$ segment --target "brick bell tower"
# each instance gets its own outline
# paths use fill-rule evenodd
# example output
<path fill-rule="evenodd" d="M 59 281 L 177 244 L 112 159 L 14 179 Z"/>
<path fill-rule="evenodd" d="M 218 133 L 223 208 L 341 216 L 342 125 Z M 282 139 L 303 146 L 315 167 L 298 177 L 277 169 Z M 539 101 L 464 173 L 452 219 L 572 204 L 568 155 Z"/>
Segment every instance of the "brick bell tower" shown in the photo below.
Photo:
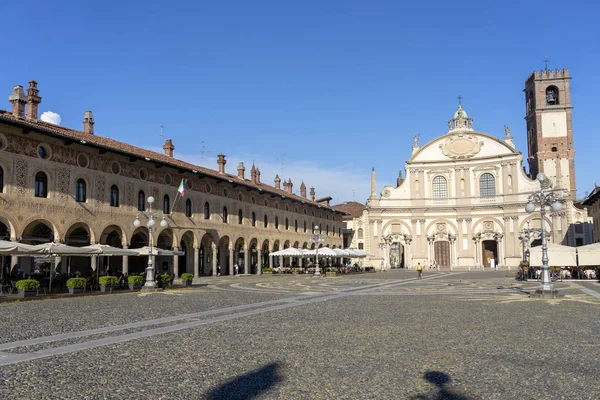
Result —
<path fill-rule="evenodd" d="M 534 71 L 525 84 L 526 114 L 525 118 L 527 128 L 529 169 L 531 178 L 535 178 L 540 171 L 544 173 L 552 180 L 554 189 L 563 189 L 568 191 L 570 199 L 575 200 L 576 192 L 573 137 L 572 128 L 572 108 L 570 98 L 570 82 L 571 78 L 567 69 L 557 70 L 550 70 L 546 67 L 543 71 Z"/>

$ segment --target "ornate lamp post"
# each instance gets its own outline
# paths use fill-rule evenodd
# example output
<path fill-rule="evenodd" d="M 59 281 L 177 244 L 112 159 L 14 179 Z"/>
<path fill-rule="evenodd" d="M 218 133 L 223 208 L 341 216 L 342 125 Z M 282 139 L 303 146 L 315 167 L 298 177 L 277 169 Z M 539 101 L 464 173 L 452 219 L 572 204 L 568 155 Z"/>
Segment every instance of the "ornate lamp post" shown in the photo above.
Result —
<path fill-rule="evenodd" d="M 525 207 L 525 211 L 532 214 L 536 209 L 536 205 L 540 205 L 541 225 L 542 255 L 542 278 L 540 288 L 535 291 L 542 295 L 547 294 L 556 295 L 556 291 L 553 286 L 550 278 L 548 260 L 548 249 L 544 219 L 546 212 L 546 207 L 550 207 L 552 211 L 557 212 L 563 209 L 563 197 L 558 193 L 551 190 L 551 182 L 544 173 L 539 173 L 536 178 L 540 183 L 540 191 L 529 196 L 527 205 Z"/>
<path fill-rule="evenodd" d="M 315 269 L 314 276 L 319 276 L 321 275 L 319 265 L 318 257 L 318 253 L 319 245 L 325 242 L 325 238 L 319 233 L 319 226 L 315 226 L 312 234 L 310 240 L 311 243 L 315 243 L 316 245 L 316 265 Z"/>
<path fill-rule="evenodd" d="M 156 283 L 154 279 L 153 250 L 152 239 L 153 235 L 152 234 L 153 228 L 156 222 L 156 219 L 160 217 L 158 214 L 153 214 L 152 209 L 152 205 L 155 200 L 151 195 L 147 200 L 149 207 L 147 212 L 139 212 L 134 220 L 133 224 L 136 228 L 141 226 L 142 224 L 140 217 L 141 216 L 147 219 L 147 226 L 149 234 L 149 248 L 148 265 L 146 269 L 146 281 L 144 287 L 147 288 L 156 288 Z M 168 224 L 163 213 L 160 225 L 163 228 L 168 226 Z"/>

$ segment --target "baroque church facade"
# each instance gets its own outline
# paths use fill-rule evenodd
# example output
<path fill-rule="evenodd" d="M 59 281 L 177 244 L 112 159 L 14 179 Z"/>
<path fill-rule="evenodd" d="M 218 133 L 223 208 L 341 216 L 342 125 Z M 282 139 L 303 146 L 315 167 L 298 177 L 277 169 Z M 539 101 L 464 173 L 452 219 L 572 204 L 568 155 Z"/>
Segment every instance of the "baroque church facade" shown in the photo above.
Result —
<path fill-rule="evenodd" d="M 467 269 L 496 267 L 509 268 L 518 266 L 531 242 L 539 240 L 539 236 L 531 235 L 527 243 L 522 234 L 525 229 L 545 227 L 550 242 L 572 246 L 592 243 L 592 231 L 586 209 L 578 207 L 575 200 L 576 191 L 569 73 L 567 69 L 534 71 L 525 84 L 529 174 L 525 173 L 523 154 L 516 149 L 508 126 L 502 138 L 476 131 L 473 122 L 461 104 L 448 124 L 448 132 L 421 147 L 415 135 L 410 158 L 405 164 L 406 178 L 399 177 L 395 186 L 387 185 L 378 193 L 373 169 L 371 179 L 371 192 L 362 215 L 348 221 L 346 232 L 351 232 L 351 247 L 365 250 L 374 256 L 365 263 L 385 269 L 395 265 L 413 269 L 417 265 Z M 539 209 L 531 215 L 525 211 L 529 196 L 540 189 L 540 184 L 534 177 L 543 172 L 551 179 L 554 188 L 563 194 L 565 202 L 561 212 L 547 212 L 542 223 Z"/>

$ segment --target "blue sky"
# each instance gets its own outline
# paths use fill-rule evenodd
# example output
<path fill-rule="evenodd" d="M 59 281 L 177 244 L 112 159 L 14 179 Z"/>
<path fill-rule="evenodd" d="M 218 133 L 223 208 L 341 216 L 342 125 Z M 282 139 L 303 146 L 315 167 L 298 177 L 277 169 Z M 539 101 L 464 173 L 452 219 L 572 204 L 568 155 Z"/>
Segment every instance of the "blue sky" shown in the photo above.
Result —
<path fill-rule="evenodd" d="M 335 203 L 355 199 L 363 203 L 368 195 L 371 166 L 376 168 L 378 188 L 393 183 L 411 152 L 412 136 L 419 133 L 421 145 L 445 132 L 460 94 L 477 130 L 503 137 L 503 125 L 509 125 L 519 150 L 526 152 L 523 87 L 525 79 L 549 57 L 549 68 L 569 68 L 572 76 L 573 129 L 576 152 L 577 190 L 581 198 L 598 180 L 593 162 L 598 153 L 597 104 L 600 31 L 595 20 L 600 10 L 596 1 L 433 1 L 411 2 L 389 1 L 133 1 L 33 1 L 4 3 L 0 6 L 4 46 L 3 61 L 0 65 L 0 85 L 7 98 L 13 85 L 37 80 L 43 101 L 39 110 L 59 113 L 65 126 L 81 129 L 84 110 L 94 111 L 96 133 L 151 149 L 160 149 L 167 136 L 175 143 L 175 156 L 216 168 L 216 155 L 221 151 L 228 156 L 227 170 L 233 173 L 239 160 L 249 167 L 253 160 L 262 172 L 262 180 L 271 183 L 276 172 L 292 180 L 297 191 L 301 181 L 316 188 L 317 196 L 332 195 Z M 165 137 L 159 137 L 160 125 L 165 125 Z M 11 108 L 7 100 L 2 108 Z"/>

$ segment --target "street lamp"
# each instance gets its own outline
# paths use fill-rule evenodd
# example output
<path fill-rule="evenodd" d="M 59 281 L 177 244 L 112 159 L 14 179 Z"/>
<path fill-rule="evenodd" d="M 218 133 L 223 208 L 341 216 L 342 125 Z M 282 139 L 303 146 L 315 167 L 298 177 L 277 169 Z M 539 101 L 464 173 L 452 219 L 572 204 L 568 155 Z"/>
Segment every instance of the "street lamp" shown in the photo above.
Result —
<path fill-rule="evenodd" d="M 316 253 L 315 251 L 316 259 L 316 266 L 314 274 L 314 276 L 319 276 L 321 275 L 319 266 L 318 257 L 318 253 L 319 245 L 325 242 L 325 238 L 319 233 L 319 226 L 315 226 L 313 232 L 315 232 L 311 235 L 310 242 L 316 244 Z"/>
<path fill-rule="evenodd" d="M 152 212 L 152 205 L 155 200 L 151 195 L 147 200 L 149 204 L 149 208 L 147 212 L 142 211 L 138 213 L 133 223 L 136 228 L 141 226 L 142 224 L 140 217 L 141 216 L 147 219 L 147 225 L 149 237 L 149 246 L 148 265 L 146 269 L 146 281 L 144 287 L 149 288 L 156 288 L 156 283 L 154 279 L 153 250 L 152 237 L 153 237 L 152 232 L 156 222 L 155 218 L 159 218 L 159 215 Z M 168 224 L 163 213 L 160 226 L 164 228 L 168 226 Z"/>
<path fill-rule="evenodd" d="M 556 296 L 556 290 L 554 289 L 550 278 L 548 260 L 548 248 L 544 220 L 546 212 L 546 207 L 550 207 L 551 211 L 557 212 L 563 209 L 563 199 L 561 195 L 555 191 L 547 190 L 551 188 L 551 182 L 544 173 L 538 173 L 537 178 L 540 184 L 540 191 L 532 194 L 528 197 L 528 202 L 524 210 L 529 213 L 533 213 L 536 209 L 536 205 L 540 205 L 541 227 L 542 253 L 542 276 L 540 288 L 535 291 L 542 295 L 547 293 Z"/>

